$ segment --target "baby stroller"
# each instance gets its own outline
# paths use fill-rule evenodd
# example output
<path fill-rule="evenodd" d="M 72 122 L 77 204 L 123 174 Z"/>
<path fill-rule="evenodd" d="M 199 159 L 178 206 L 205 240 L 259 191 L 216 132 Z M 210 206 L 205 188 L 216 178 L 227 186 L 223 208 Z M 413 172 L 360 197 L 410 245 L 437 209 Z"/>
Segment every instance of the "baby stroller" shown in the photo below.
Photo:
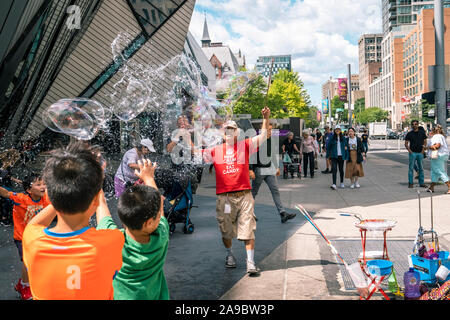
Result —
<path fill-rule="evenodd" d="M 169 225 L 170 234 L 173 234 L 176 228 L 176 223 L 183 223 L 183 232 L 186 234 L 192 234 L 194 231 L 194 225 L 190 219 L 190 213 L 193 206 L 193 199 L 191 182 L 187 180 L 185 184 L 173 181 L 172 188 L 165 196 L 164 207 L 164 214 L 168 221 Z"/>
<path fill-rule="evenodd" d="M 294 154 L 290 154 L 290 155 L 286 153 L 283 157 L 283 177 L 284 179 L 288 179 L 289 174 L 291 174 L 291 177 L 294 178 L 294 174 L 297 173 L 298 178 L 301 179 L 301 160 L 299 155 Z"/>

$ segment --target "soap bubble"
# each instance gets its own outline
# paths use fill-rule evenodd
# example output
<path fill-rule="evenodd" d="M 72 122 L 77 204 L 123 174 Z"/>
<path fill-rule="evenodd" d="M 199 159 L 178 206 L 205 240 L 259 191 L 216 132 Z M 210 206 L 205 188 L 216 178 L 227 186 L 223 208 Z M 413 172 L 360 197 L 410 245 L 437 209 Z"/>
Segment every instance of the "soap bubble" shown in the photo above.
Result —
<path fill-rule="evenodd" d="M 43 122 L 50 130 L 68 135 L 81 140 L 91 140 L 96 134 L 100 128 L 104 128 L 111 116 L 111 112 L 96 101 L 84 98 L 74 98 L 72 99 L 62 99 L 51 105 L 43 112 L 42 117 Z"/>
<path fill-rule="evenodd" d="M 115 115 L 121 120 L 127 122 L 135 118 L 147 109 L 151 100 L 151 89 L 146 83 L 133 76 L 126 75 L 115 84 L 114 85 L 114 91 L 111 96 L 112 110 Z"/>

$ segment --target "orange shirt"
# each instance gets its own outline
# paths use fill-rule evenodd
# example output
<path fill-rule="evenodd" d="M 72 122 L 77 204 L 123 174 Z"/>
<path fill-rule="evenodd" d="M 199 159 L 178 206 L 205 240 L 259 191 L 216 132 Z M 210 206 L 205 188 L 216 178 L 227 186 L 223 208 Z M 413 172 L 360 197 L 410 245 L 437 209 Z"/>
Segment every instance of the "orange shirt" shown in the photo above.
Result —
<path fill-rule="evenodd" d="M 14 234 L 13 236 L 15 240 L 21 241 L 24 230 L 29 221 L 45 207 L 50 204 L 50 202 L 46 194 L 37 201 L 33 200 L 29 194 L 25 193 L 11 193 L 10 198 L 8 198 L 14 202 L 13 213 Z"/>
<path fill-rule="evenodd" d="M 24 231 L 23 240 L 23 259 L 28 271 L 31 292 L 34 300 L 113 300 L 113 279 L 122 266 L 122 250 L 124 243 L 124 234 L 119 230 L 99 230 L 87 227 L 71 233 L 53 233 L 44 226 L 34 225 L 28 225 Z"/>

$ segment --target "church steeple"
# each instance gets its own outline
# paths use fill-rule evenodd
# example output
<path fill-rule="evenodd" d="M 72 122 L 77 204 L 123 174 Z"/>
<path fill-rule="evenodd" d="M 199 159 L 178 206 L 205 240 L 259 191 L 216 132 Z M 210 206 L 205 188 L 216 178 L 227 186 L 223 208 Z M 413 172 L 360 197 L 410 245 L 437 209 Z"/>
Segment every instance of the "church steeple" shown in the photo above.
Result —
<path fill-rule="evenodd" d="M 201 42 L 202 42 L 202 47 L 210 47 L 211 41 L 209 34 L 207 22 L 206 17 L 206 11 L 205 13 L 205 17 L 203 30 L 203 34 Z"/>

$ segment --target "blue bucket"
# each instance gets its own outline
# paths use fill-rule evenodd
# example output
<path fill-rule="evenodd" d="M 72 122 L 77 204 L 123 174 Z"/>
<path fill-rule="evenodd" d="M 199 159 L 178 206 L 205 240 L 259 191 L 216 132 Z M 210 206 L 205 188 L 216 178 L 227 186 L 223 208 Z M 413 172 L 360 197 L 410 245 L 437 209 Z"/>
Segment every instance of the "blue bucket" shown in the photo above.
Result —
<path fill-rule="evenodd" d="M 392 270 L 393 264 L 391 261 L 387 260 L 383 260 L 379 259 L 381 260 L 373 260 L 367 261 L 367 266 L 370 273 L 377 276 L 385 276 L 390 274 Z"/>

